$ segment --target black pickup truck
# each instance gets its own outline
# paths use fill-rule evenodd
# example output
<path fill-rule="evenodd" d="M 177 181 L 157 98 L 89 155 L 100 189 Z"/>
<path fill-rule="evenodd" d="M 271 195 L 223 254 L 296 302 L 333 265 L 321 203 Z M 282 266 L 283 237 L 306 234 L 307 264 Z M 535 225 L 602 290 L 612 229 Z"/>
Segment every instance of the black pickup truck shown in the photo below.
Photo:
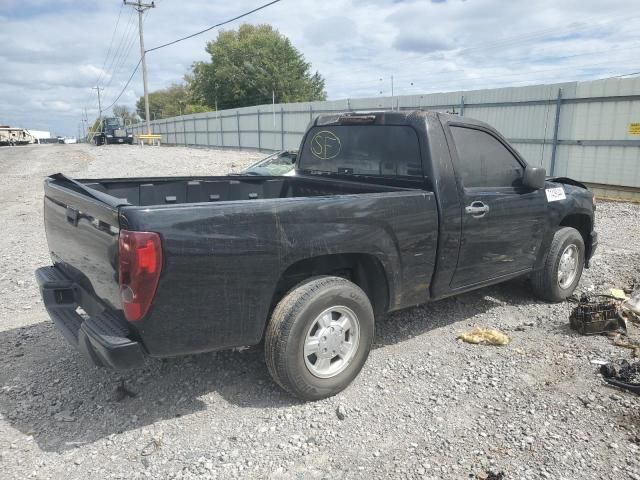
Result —
<path fill-rule="evenodd" d="M 533 292 L 548 301 L 561 301 L 573 292 L 598 243 L 594 225 L 595 199 L 582 183 L 566 178 L 545 178 L 545 169 L 530 166 L 494 128 L 469 118 L 429 111 L 328 114 L 314 119 L 303 137 L 293 175 L 72 180 L 60 174 L 45 179 L 44 218 L 52 264 L 36 271 L 47 311 L 66 338 L 96 364 L 122 370 L 142 365 L 145 357 L 168 357 L 264 343 L 266 363 L 276 383 L 302 399 L 319 399 L 340 392 L 356 377 L 367 358 L 374 335 L 375 319 L 387 312 L 410 307 L 521 276 L 530 276 Z"/>

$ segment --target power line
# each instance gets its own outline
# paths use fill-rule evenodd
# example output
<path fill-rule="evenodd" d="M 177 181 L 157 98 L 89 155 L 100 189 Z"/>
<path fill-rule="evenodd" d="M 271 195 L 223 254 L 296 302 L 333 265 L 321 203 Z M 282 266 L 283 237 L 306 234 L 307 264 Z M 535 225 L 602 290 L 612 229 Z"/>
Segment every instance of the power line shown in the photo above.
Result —
<path fill-rule="evenodd" d="M 101 80 L 102 75 L 103 76 L 105 71 L 104 68 L 111 53 L 115 37 L 119 24 L 122 12 L 124 6 L 122 3 L 117 17 L 116 24 L 112 33 L 110 43 L 104 60 L 102 66 L 101 71 L 96 82 L 98 85 Z"/>
<path fill-rule="evenodd" d="M 130 76 L 125 85 L 116 98 L 109 106 L 105 107 L 105 110 L 107 110 L 115 105 L 129 85 L 133 77 L 137 71 L 139 67 L 142 62 L 142 58 L 139 60 Z"/>
<path fill-rule="evenodd" d="M 625 74 L 618 75 L 612 78 L 621 78 L 631 76 L 640 75 L 640 71 L 638 71 L 634 72 Z"/>
<path fill-rule="evenodd" d="M 127 24 L 121 21 L 122 15 L 123 5 L 121 5 L 117 18 L 115 27 L 112 34 L 110 44 L 107 53 L 103 62 L 101 70 L 97 76 L 96 83 L 98 85 L 103 82 L 106 76 L 114 65 L 115 62 L 119 57 L 121 53 L 121 48 L 125 39 L 128 35 L 128 30 L 131 30 L 133 14 L 131 15 Z M 124 34 L 120 39 L 116 46 L 114 42 L 118 29 L 119 25 L 124 25 Z M 91 89 L 84 103 L 86 104 L 91 99 L 92 93 Z M 99 113 L 101 110 L 100 105 L 98 107 Z M 112 76 L 110 76 L 110 81 L 112 80 Z"/>
<path fill-rule="evenodd" d="M 124 45 L 118 60 L 115 65 L 111 76 L 108 82 L 105 86 L 106 89 L 108 89 L 121 70 L 127 60 L 129 59 L 130 53 L 135 43 L 135 30 L 136 29 L 132 30 L 128 40 Z M 132 17 L 134 14 L 132 11 Z M 146 16 L 143 21 L 146 20 Z"/>
<path fill-rule="evenodd" d="M 281 1 L 282 0 L 275 0 L 232 18 L 219 23 L 208 28 L 195 33 L 188 36 L 177 39 L 171 42 L 154 47 L 144 51 L 147 53 L 166 47 L 196 36 L 216 28 L 227 24 L 252 14 L 256 12 Z M 142 56 L 138 61 L 134 69 L 125 85 L 116 98 L 111 104 L 103 110 L 107 110 L 113 106 L 120 98 L 130 83 L 133 77 L 142 63 Z"/>
<path fill-rule="evenodd" d="M 200 31 L 164 44 L 154 47 L 145 51 L 146 53 L 150 52 L 169 46 L 194 37 L 207 32 L 216 28 L 227 24 L 252 14 L 258 11 L 266 8 L 272 5 L 280 2 L 282 0 L 275 0 L 262 5 L 250 11 L 244 13 L 228 20 L 224 21 Z"/>
<path fill-rule="evenodd" d="M 135 38 L 135 31 L 134 12 L 132 11 L 129 17 L 127 24 L 109 65 L 104 73 L 111 71 L 109 82 L 112 80 L 115 73 L 121 66 L 125 59 L 124 57 L 130 48 L 129 46 Z"/>
<path fill-rule="evenodd" d="M 107 52 L 99 72 L 96 78 L 96 85 L 99 85 L 104 76 L 106 72 L 105 67 L 106 66 L 112 51 L 114 52 L 114 58 L 116 52 L 112 50 L 114 41 L 120 22 L 123 6 L 122 4 L 118 13 L 114 29 L 112 33 L 111 38 Z M 89 93 L 83 103 L 85 106 L 90 100 L 92 95 L 92 91 L 96 88 L 92 88 L 94 89 L 89 90 Z"/>

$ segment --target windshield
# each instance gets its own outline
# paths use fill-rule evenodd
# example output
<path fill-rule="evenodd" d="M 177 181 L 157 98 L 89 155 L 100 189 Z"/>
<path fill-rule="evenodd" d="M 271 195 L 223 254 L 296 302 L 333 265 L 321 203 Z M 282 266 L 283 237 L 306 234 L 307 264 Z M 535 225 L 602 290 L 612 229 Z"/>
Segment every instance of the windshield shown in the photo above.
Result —
<path fill-rule="evenodd" d="M 294 167 L 296 158 L 296 152 L 286 151 L 273 154 L 246 168 L 242 173 L 252 175 L 275 176 L 282 176 L 292 171 Z"/>
<path fill-rule="evenodd" d="M 115 118 L 110 118 L 106 120 L 106 122 L 107 126 L 115 128 L 119 128 L 121 125 L 119 119 Z"/>
<path fill-rule="evenodd" d="M 422 173 L 420 152 L 417 133 L 409 126 L 367 125 L 340 125 L 332 126 L 313 127 L 306 136 L 298 168 L 304 171 L 382 176 L 421 177 Z"/>

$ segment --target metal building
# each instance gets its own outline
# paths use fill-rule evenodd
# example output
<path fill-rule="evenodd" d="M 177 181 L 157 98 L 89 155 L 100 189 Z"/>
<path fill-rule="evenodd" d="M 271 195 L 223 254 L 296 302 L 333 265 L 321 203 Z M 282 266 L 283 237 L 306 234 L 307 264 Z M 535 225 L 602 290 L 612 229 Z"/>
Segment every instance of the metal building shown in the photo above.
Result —
<path fill-rule="evenodd" d="M 316 114 L 355 110 L 396 109 L 425 109 L 455 112 L 487 122 L 502 132 L 529 162 L 543 165 L 550 174 L 569 176 L 591 184 L 601 196 L 640 199 L 640 77 L 632 78 L 613 78 L 584 82 L 571 82 L 557 84 L 391 97 L 381 97 L 259 106 L 181 116 L 151 122 L 153 131 L 162 135 L 163 143 L 168 144 L 267 150 L 292 149 L 298 148 L 301 137 L 309 121 Z M 144 124 L 131 126 L 134 133 L 144 133 Z"/>

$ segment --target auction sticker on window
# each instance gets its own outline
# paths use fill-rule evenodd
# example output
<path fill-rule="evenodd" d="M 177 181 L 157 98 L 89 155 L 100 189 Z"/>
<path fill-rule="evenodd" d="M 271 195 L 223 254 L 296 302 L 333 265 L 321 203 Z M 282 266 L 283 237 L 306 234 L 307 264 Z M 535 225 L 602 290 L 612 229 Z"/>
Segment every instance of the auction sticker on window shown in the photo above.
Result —
<path fill-rule="evenodd" d="M 548 202 L 558 201 L 563 200 L 567 197 L 565 195 L 564 188 L 562 187 L 557 187 L 555 188 L 551 188 L 545 189 L 546 197 Z"/>

